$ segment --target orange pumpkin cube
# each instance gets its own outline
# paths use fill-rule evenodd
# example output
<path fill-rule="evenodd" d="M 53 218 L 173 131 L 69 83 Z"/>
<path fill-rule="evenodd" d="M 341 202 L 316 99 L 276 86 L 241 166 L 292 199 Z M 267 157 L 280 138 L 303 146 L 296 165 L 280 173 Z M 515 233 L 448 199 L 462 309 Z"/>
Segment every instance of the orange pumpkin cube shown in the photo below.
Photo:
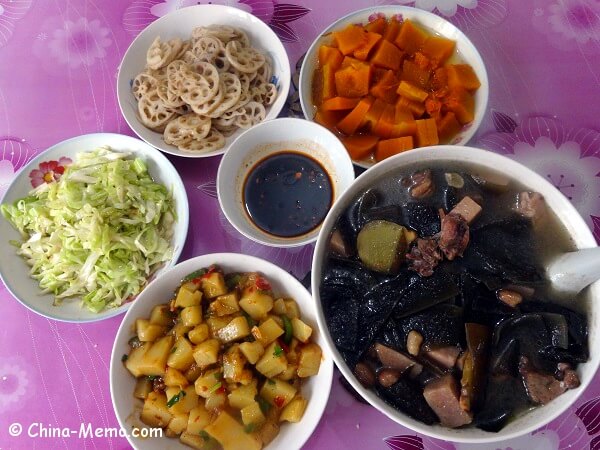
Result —
<path fill-rule="evenodd" d="M 390 42 L 394 42 L 398 35 L 402 26 L 400 22 L 394 18 L 391 18 L 383 34 L 383 39 L 384 39 Z"/>
<path fill-rule="evenodd" d="M 445 104 L 449 110 L 455 114 L 458 121 L 463 125 L 472 122 L 474 118 L 474 110 L 475 108 L 473 96 L 466 90 L 461 88 L 452 89 L 445 100 Z"/>
<path fill-rule="evenodd" d="M 342 69 L 349 67 L 349 66 L 354 67 L 359 67 L 365 64 L 366 63 L 362 61 L 355 58 L 351 56 L 345 56 L 340 67 Z"/>
<path fill-rule="evenodd" d="M 399 123 L 409 121 L 414 121 L 414 117 L 412 111 L 403 103 L 397 102 L 395 106 L 395 117 L 394 122 Z"/>
<path fill-rule="evenodd" d="M 427 32 L 413 22 L 406 18 L 403 23 L 400 31 L 394 41 L 395 44 L 401 49 L 410 54 L 413 54 L 420 50 L 429 36 Z"/>
<path fill-rule="evenodd" d="M 430 59 L 436 61 L 437 65 L 443 64 L 453 53 L 455 48 L 456 42 L 452 40 L 438 36 L 429 36 L 422 45 L 422 53 L 426 55 Z"/>
<path fill-rule="evenodd" d="M 428 95 L 429 94 L 425 91 L 405 81 L 401 81 L 396 92 L 400 95 L 412 101 L 420 103 L 424 102 Z"/>
<path fill-rule="evenodd" d="M 325 100 L 332 97 L 336 96 L 335 77 L 336 72 L 334 68 L 328 64 L 325 64 L 322 69 L 322 99 Z"/>
<path fill-rule="evenodd" d="M 460 131 L 462 127 L 456 118 L 455 114 L 452 112 L 448 112 L 442 117 L 438 123 L 438 133 L 440 142 L 445 143 L 449 143 Z"/>
<path fill-rule="evenodd" d="M 393 138 L 405 136 L 414 136 L 417 131 L 416 120 L 408 120 L 410 121 L 405 121 L 397 123 L 393 126 L 390 137 Z"/>
<path fill-rule="evenodd" d="M 402 108 L 410 110 L 415 118 L 421 117 L 425 111 L 425 106 L 421 103 L 411 101 L 404 97 L 399 97 L 396 103 L 397 108 Z"/>
<path fill-rule="evenodd" d="M 378 81 L 374 83 L 370 90 L 370 94 L 375 97 L 380 99 L 388 103 L 395 103 L 397 96 L 396 91 L 398 87 L 399 82 L 393 70 L 387 70 L 384 74 Z"/>
<path fill-rule="evenodd" d="M 318 110 L 315 114 L 314 121 L 323 126 L 331 130 L 335 130 L 337 124 L 344 116 L 338 111 L 332 111 Z"/>
<path fill-rule="evenodd" d="M 360 100 L 359 98 L 355 98 L 339 97 L 339 96 L 328 99 L 323 102 L 321 106 L 323 110 L 346 110 L 354 108 Z"/>
<path fill-rule="evenodd" d="M 374 47 L 380 40 L 382 38 L 381 34 L 371 32 L 367 32 L 367 39 L 365 43 L 353 52 L 354 57 L 362 61 L 367 60 L 369 54 Z"/>
<path fill-rule="evenodd" d="M 414 148 L 414 145 L 412 136 L 405 136 L 407 137 L 402 137 L 384 140 L 380 140 L 377 144 L 375 153 L 375 157 L 377 161 L 381 161 L 396 154 L 409 150 Z"/>
<path fill-rule="evenodd" d="M 467 64 L 453 64 L 446 67 L 448 87 L 451 89 L 457 88 L 461 88 L 472 91 L 478 89 L 481 85 L 479 80 L 472 67 Z"/>
<path fill-rule="evenodd" d="M 370 22 L 363 27 L 369 32 L 377 33 L 382 35 L 385 31 L 387 26 L 387 21 L 384 17 L 380 17 Z"/>
<path fill-rule="evenodd" d="M 402 60 L 403 54 L 395 45 L 386 40 L 381 40 L 377 46 L 373 55 L 370 60 L 371 63 L 377 66 L 396 71 L 399 69 Z"/>
<path fill-rule="evenodd" d="M 354 109 L 345 117 L 337 124 L 337 128 L 344 133 L 348 135 L 352 135 L 356 132 L 363 122 L 365 116 L 369 110 L 374 100 L 370 97 L 365 98 L 361 99 Z"/>
<path fill-rule="evenodd" d="M 379 139 L 379 137 L 371 135 L 358 135 L 345 137 L 341 139 L 350 156 L 354 160 L 360 160 L 369 156 L 373 151 Z"/>
<path fill-rule="evenodd" d="M 372 129 L 380 119 L 387 105 L 386 103 L 379 99 L 375 99 L 371 106 L 369 110 L 365 116 L 363 125 L 365 125 Z"/>
<path fill-rule="evenodd" d="M 319 46 L 319 52 L 318 56 L 320 65 L 323 66 L 326 64 L 328 64 L 336 70 L 341 66 L 343 58 L 344 58 L 341 52 L 337 48 L 324 45 Z"/>
<path fill-rule="evenodd" d="M 429 88 L 430 81 L 431 75 L 431 70 L 422 68 L 418 66 L 415 62 L 408 60 L 404 60 L 402 67 L 402 79 L 411 83 L 416 86 L 426 90 Z"/>
<path fill-rule="evenodd" d="M 364 63 L 357 67 L 352 65 L 335 72 L 335 81 L 336 91 L 339 96 L 346 97 L 362 97 L 368 94 L 369 90 L 371 73 L 371 66 Z"/>
<path fill-rule="evenodd" d="M 416 140 L 417 146 L 422 147 L 436 145 L 439 143 L 437 128 L 437 125 L 435 119 L 422 119 L 416 121 Z"/>
<path fill-rule="evenodd" d="M 350 54 L 365 43 L 367 38 L 366 31 L 363 27 L 352 24 L 340 31 L 333 32 L 334 39 L 339 49 L 344 56 Z"/>
<path fill-rule="evenodd" d="M 392 135 L 392 130 L 395 124 L 395 109 L 394 105 L 389 105 L 389 104 L 385 106 L 383 113 L 375 125 L 372 130 L 373 134 L 374 134 L 383 138 L 388 138 Z"/>

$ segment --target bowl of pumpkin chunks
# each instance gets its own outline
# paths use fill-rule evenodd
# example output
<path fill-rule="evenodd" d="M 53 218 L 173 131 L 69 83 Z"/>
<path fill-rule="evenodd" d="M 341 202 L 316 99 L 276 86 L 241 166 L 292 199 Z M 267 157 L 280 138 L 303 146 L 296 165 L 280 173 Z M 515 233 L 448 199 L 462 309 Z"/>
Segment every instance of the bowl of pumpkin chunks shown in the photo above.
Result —
<path fill-rule="evenodd" d="M 312 44 L 307 53 L 300 74 L 300 101 L 306 119 L 315 121 L 331 130 L 341 139 L 355 164 L 367 168 L 386 158 L 415 148 L 443 144 L 465 145 L 480 125 L 486 110 L 489 90 L 487 73 L 482 58 L 473 43 L 455 26 L 437 15 L 415 8 L 399 6 L 377 6 L 354 12 L 338 20 L 325 29 Z"/>

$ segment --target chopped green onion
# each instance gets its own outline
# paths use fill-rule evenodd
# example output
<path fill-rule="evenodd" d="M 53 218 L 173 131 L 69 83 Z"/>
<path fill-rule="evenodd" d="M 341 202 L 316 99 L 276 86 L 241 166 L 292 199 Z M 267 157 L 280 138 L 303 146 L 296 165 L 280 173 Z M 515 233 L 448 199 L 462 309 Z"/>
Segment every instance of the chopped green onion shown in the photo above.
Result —
<path fill-rule="evenodd" d="M 256 424 L 254 423 L 250 423 L 244 427 L 244 431 L 249 434 L 250 433 L 252 433 L 256 427 Z"/>
<path fill-rule="evenodd" d="M 287 316 L 283 315 L 281 317 L 284 325 L 285 333 L 284 338 L 284 342 L 288 345 L 290 345 L 292 341 L 293 335 L 293 328 L 291 322 Z"/>
<path fill-rule="evenodd" d="M 194 280 L 194 279 L 206 274 L 207 270 L 204 268 L 197 270 L 187 275 L 183 278 L 182 282 L 188 282 Z"/>
<path fill-rule="evenodd" d="M 273 351 L 273 356 L 278 357 L 282 355 L 284 351 L 283 350 L 281 346 L 277 345 L 275 345 L 274 352 Z"/>
<path fill-rule="evenodd" d="M 159 377 L 154 375 L 150 375 L 146 377 L 148 378 L 147 379 L 151 381 L 153 381 L 157 378 Z"/>
<path fill-rule="evenodd" d="M 268 412 L 271 407 L 271 405 L 263 398 L 259 396 L 258 396 L 256 400 L 257 401 L 262 412 L 265 414 Z"/>
<path fill-rule="evenodd" d="M 123 354 L 121 358 L 122 363 L 123 362 L 127 361 L 128 357 L 128 354 Z"/>
<path fill-rule="evenodd" d="M 177 350 L 177 346 L 174 346 L 171 350 L 170 352 L 171 354 L 176 352 Z"/>
<path fill-rule="evenodd" d="M 220 380 L 223 378 L 223 373 L 221 372 L 215 372 L 214 375 L 215 379 Z"/>
<path fill-rule="evenodd" d="M 220 382 L 218 382 L 210 388 L 209 393 L 213 393 L 218 390 L 218 389 L 222 387 L 222 382 L 218 381 Z"/>
<path fill-rule="evenodd" d="M 172 397 L 167 403 L 167 407 L 171 407 L 181 400 L 182 397 L 186 395 L 184 391 L 180 391 L 180 392 Z"/>
<path fill-rule="evenodd" d="M 267 378 L 267 383 L 270 385 L 275 385 L 275 381 L 273 381 L 273 380 L 269 378 L 268 380 Z"/>
<path fill-rule="evenodd" d="M 201 430 L 199 433 L 200 437 L 204 440 L 207 441 L 211 439 L 210 435 L 204 430 Z"/>

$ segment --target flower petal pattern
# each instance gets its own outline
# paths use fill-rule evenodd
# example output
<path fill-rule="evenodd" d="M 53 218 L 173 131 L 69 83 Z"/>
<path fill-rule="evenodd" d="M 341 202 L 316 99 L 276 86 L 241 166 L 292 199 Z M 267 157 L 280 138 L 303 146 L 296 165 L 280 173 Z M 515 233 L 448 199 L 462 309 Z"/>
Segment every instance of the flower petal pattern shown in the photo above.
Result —
<path fill-rule="evenodd" d="M 384 441 L 388 447 L 392 450 L 424 450 L 423 440 L 419 436 L 399 435 L 400 436 L 395 436 L 384 438 Z"/>

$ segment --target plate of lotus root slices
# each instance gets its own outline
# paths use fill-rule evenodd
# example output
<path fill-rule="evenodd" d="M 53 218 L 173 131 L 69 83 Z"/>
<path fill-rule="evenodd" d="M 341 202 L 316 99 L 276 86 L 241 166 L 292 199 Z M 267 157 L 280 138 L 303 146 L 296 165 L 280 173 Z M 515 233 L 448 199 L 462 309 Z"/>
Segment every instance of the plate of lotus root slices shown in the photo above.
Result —
<path fill-rule="evenodd" d="M 264 22 L 252 15 L 236 8 L 217 5 L 197 5 L 177 10 L 155 21 L 141 32 L 126 51 L 118 73 L 117 94 L 121 110 L 128 124 L 139 137 L 151 145 L 164 152 L 185 157 L 205 157 L 223 154 L 240 133 L 262 121 L 275 118 L 280 112 L 288 95 L 290 80 L 290 67 L 286 52 L 279 38 Z"/>

